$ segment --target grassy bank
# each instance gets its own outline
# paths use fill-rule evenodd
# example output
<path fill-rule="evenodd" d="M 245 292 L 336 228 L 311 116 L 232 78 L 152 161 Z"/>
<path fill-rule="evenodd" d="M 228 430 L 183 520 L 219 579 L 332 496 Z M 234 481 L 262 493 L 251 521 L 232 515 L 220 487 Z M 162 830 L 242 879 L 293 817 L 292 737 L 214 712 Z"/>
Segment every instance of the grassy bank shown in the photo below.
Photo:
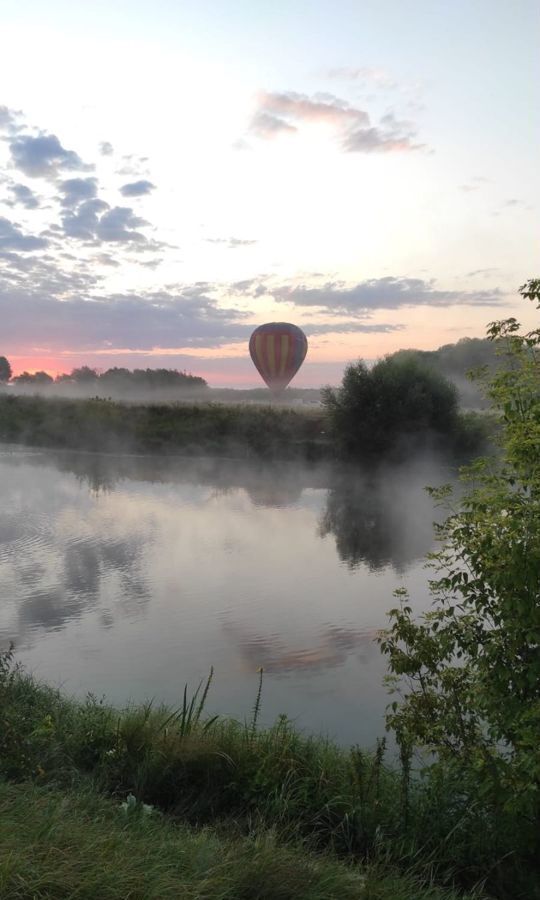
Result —
<path fill-rule="evenodd" d="M 76 400 L 2 394 L 0 398 L 0 440 L 37 446 L 115 452 L 119 451 L 250 456 L 316 459 L 330 455 L 331 447 L 325 435 L 325 413 L 321 410 L 299 410 L 268 405 L 180 404 L 128 404 L 100 399 Z"/>
<path fill-rule="evenodd" d="M 226 836 L 223 830 L 197 829 L 150 814 L 139 805 L 113 803 L 102 798 L 90 787 L 68 790 L 39 787 L 29 782 L 15 785 L 0 784 L 0 894 L 4 900 L 61 900 L 67 898 L 82 900 L 175 900 L 374 900 L 458 900 L 456 892 L 421 885 L 414 876 L 399 875 L 375 866 L 348 866 L 299 847 L 287 848 L 269 832 L 246 838 Z"/>
<path fill-rule="evenodd" d="M 190 700 L 185 696 L 177 711 L 150 705 L 118 711 L 92 698 L 79 704 L 15 671 L 8 657 L 3 658 L 0 686 L 2 726 L 0 733 L 0 777 L 12 782 L 32 780 L 36 786 L 65 791 L 87 785 L 121 803 L 132 794 L 138 803 L 144 803 L 193 828 L 217 828 L 220 833 L 250 836 L 271 833 L 280 846 L 301 847 L 313 853 L 330 853 L 345 861 L 413 874 L 416 881 L 466 889 L 487 883 L 487 896 L 534 898 L 535 880 L 534 850 L 521 845 L 520 823 L 500 813 L 496 817 L 474 797 L 474 786 L 436 778 L 410 779 L 410 760 L 404 759 L 400 772 L 386 765 L 382 744 L 372 755 L 355 748 L 345 751 L 324 740 L 300 736 L 284 718 L 268 731 L 257 729 L 258 702 L 248 724 L 204 717 L 205 690 Z M 291 892 L 252 895 L 263 897 L 313 896 Z M 387 897 L 382 889 L 358 896 Z M 417 892 L 403 897 L 441 896 Z"/>
<path fill-rule="evenodd" d="M 317 460 L 336 458 L 342 453 L 340 438 L 329 427 L 328 415 L 322 407 L 303 409 L 279 406 L 210 403 L 154 404 L 130 404 L 101 399 L 71 399 L 0 394 L 0 440 L 37 446 L 90 451 L 146 453 L 153 452 L 190 455 L 202 454 L 219 456 Z M 484 447 L 494 426 L 486 416 L 464 413 L 456 417 L 451 433 L 438 435 L 428 429 L 391 436 L 385 451 L 377 455 L 397 462 L 420 451 L 432 450 L 446 454 L 455 459 L 466 459 Z M 366 444 L 366 455 L 357 454 L 358 461 L 373 461 Z"/>

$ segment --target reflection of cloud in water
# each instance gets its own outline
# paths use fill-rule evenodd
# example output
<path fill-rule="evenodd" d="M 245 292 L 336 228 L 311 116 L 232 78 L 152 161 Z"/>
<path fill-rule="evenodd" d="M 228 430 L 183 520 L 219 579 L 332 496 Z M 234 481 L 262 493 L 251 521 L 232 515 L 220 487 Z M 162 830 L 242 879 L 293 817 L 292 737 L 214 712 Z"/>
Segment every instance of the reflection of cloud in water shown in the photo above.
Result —
<path fill-rule="evenodd" d="M 72 619 L 77 618 L 88 608 L 88 603 L 83 598 L 67 594 L 60 585 L 57 589 L 43 590 L 37 590 L 32 593 L 20 604 L 18 617 L 19 627 L 19 636 L 23 636 L 28 626 L 33 628 L 40 627 L 52 632 L 59 629 Z"/>
<path fill-rule="evenodd" d="M 378 629 L 349 629 L 337 626 L 328 626 L 323 629 L 318 643 L 309 647 L 288 647 L 279 634 L 263 635 L 248 631 L 232 623 L 225 623 L 223 629 L 237 647 L 241 658 L 248 671 L 255 672 L 262 666 L 267 673 L 274 675 L 309 672 L 318 672 L 343 665 L 350 654 L 355 653 L 358 658 L 365 661 L 379 650 L 375 641 L 378 633 Z"/>
<path fill-rule="evenodd" d="M 149 538 L 131 534 L 122 538 L 96 535 L 92 533 L 66 537 L 59 519 L 55 524 L 57 529 L 52 541 L 50 529 L 40 537 L 35 532 L 35 522 L 31 523 L 26 536 L 24 524 L 17 534 L 16 542 L 4 546 L 2 557 L 2 582 L 10 585 L 14 597 L 20 597 L 15 609 L 15 626 L 4 630 L 8 638 L 27 644 L 29 635 L 37 629 L 56 631 L 106 602 L 107 584 L 113 578 L 114 611 L 129 616 L 139 613 L 150 600 L 150 594 L 143 570 L 142 551 Z M 99 619 L 102 628 L 110 627 L 114 622 L 114 613 L 104 606 Z M 68 520 L 70 529 L 84 531 L 86 523 L 79 512 Z"/>

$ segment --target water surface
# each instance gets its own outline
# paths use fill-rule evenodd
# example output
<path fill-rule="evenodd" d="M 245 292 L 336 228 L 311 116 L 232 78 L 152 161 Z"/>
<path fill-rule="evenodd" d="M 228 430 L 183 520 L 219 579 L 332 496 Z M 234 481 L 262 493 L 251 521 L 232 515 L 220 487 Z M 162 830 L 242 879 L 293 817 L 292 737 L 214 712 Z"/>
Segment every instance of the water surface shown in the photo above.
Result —
<path fill-rule="evenodd" d="M 257 686 L 257 669 L 265 667 L 262 720 L 268 722 L 285 712 L 305 731 L 328 734 L 341 742 L 371 745 L 383 731 L 383 712 L 388 699 L 383 686 L 384 663 L 373 637 L 384 626 L 395 588 L 406 585 L 418 610 L 429 605 L 423 559 L 432 544 L 433 505 L 423 486 L 449 480 L 449 473 L 428 459 L 377 474 L 284 464 L 53 453 L 4 447 L 0 451 L 0 485 L 3 500 L 0 512 L 0 643 L 15 642 L 19 659 L 38 676 L 78 696 L 90 692 L 119 704 L 152 698 L 178 704 L 185 683 L 195 687 L 213 664 L 216 674 L 208 709 L 240 717 L 249 716 Z"/>

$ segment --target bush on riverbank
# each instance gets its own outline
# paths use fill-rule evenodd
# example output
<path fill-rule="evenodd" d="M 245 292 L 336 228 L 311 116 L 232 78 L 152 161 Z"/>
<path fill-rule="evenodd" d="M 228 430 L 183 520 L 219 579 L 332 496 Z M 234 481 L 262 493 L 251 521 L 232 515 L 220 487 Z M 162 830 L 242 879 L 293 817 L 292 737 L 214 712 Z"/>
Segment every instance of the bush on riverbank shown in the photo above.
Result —
<path fill-rule="evenodd" d="M 89 782 L 96 788 L 124 802 L 131 792 L 138 801 L 156 807 L 193 826 L 213 826 L 221 824 L 245 834 L 262 833 L 270 829 L 280 842 L 301 843 L 317 852 L 330 850 L 344 859 L 366 860 L 415 871 L 419 878 L 470 887 L 488 878 L 494 897 L 533 898 L 531 863 L 520 844 L 520 820 L 508 813 L 494 819 L 478 796 L 476 784 L 447 777 L 442 772 L 420 779 L 410 779 L 410 759 L 403 758 L 400 773 L 386 766 L 381 744 L 373 755 L 356 749 L 344 750 L 327 741 L 298 734 L 284 718 L 271 729 L 258 731 L 255 715 L 247 725 L 229 720 L 204 718 L 205 693 L 184 701 L 178 711 L 147 705 L 118 711 L 92 698 L 83 703 L 70 700 L 14 669 L 8 656 L 4 655 L 0 683 L 1 730 L 0 735 L 0 777 L 16 780 L 32 779 L 39 785 L 53 784 L 66 789 Z"/>
<path fill-rule="evenodd" d="M 382 458 L 400 459 L 417 452 L 431 449 L 459 456 L 478 451 L 488 439 L 490 423 L 486 417 L 472 413 L 462 414 L 459 410 L 457 389 L 448 379 L 425 363 L 414 352 L 404 352 L 383 358 L 370 369 L 361 361 L 347 367 L 340 387 L 336 389 L 328 388 L 323 389 L 323 404 L 327 410 L 331 435 L 337 449 L 345 458 L 366 461 Z"/>

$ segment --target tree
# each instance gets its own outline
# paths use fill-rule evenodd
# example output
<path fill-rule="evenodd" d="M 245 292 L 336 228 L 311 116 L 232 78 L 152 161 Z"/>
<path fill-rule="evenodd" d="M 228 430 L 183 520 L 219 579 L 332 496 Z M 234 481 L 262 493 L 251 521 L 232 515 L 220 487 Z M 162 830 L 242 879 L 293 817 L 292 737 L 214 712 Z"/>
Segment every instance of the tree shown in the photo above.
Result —
<path fill-rule="evenodd" d="M 447 379 L 423 363 L 414 352 L 388 356 L 378 362 L 370 370 L 362 360 L 346 368 L 341 387 L 336 390 L 329 388 L 323 389 L 323 402 L 329 414 L 332 430 L 338 444 L 345 455 L 356 457 L 376 456 L 394 449 L 401 443 L 424 441 L 431 436 L 442 436 L 450 434 L 455 430 L 458 416 L 457 390 Z"/>
<path fill-rule="evenodd" d="M 18 384 L 28 384 L 38 386 L 46 386 L 53 383 L 53 379 L 49 374 L 44 371 L 39 371 L 32 374 L 25 371 L 14 378 L 13 381 Z"/>
<path fill-rule="evenodd" d="M 0 384 L 4 384 L 8 382 L 12 376 L 12 371 L 11 366 L 9 362 L 6 357 L 0 355 Z"/>
<path fill-rule="evenodd" d="M 467 781 L 477 791 L 475 801 L 490 804 L 492 810 L 519 814 L 519 827 L 531 849 L 538 840 L 540 813 L 540 328 L 522 335 L 515 318 L 490 324 L 487 334 L 507 363 L 490 378 L 488 392 L 499 419 L 501 451 L 499 459 L 479 460 L 463 472 L 466 494 L 456 502 L 447 487 L 433 493 L 444 504 L 455 503 L 446 521 L 437 528 L 441 548 L 430 557 L 437 576 L 430 584 L 435 606 L 421 618 L 415 620 L 406 594 L 400 591 L 401 605 L 390 612 L 391 626 L 381 637 L 381 646 L 389 661 L 391 687 L 402 697 L 391 704 L 387 724 L 395 730 L 399 741 L 417 744 L 436 754 L 437 765 L 458 771 L 463 792 Z M 540 281 L 530 282 L 519 291 L 540 305 Z"/>
<path fill-rule="evenodd" d="M 97 371 L 87 366 L 81 366 L 83 367 L 73 369 L 70 376 L 70 379 L 79 384 L 90 384 L 95 382 L 98 377 Z"/>

